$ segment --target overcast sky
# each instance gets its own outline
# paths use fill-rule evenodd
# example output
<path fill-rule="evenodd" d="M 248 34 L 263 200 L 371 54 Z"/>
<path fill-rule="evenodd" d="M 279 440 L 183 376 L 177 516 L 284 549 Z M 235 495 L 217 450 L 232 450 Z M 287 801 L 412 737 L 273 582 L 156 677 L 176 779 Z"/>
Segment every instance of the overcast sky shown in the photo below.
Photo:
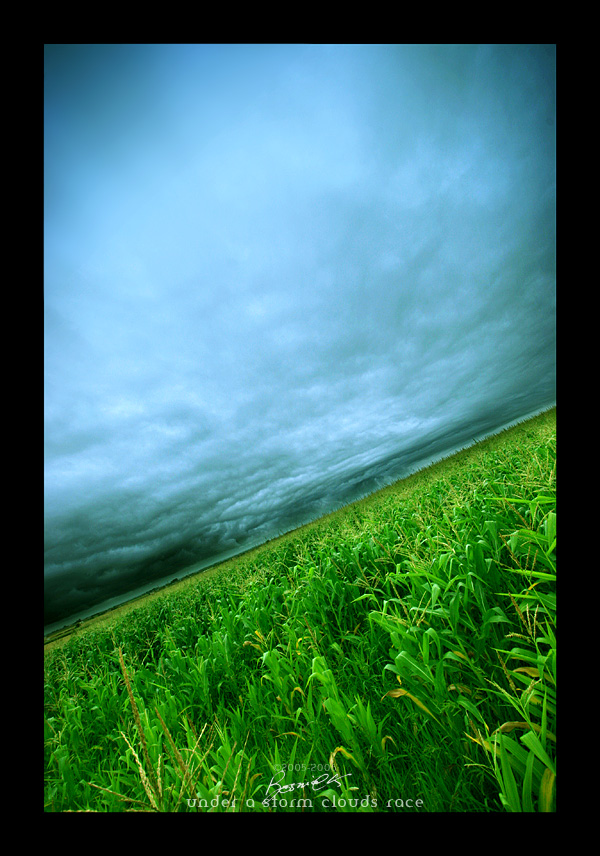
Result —
<path fill-rule="evenodd" d="M 555 50 L 553 45 L 193 45 L 46 45 L 45 62 L 45 624 L 50 625 L 170 576 L 188 566 L 257 543 L 332 510 L 479 436 L 555 403 Z"/>

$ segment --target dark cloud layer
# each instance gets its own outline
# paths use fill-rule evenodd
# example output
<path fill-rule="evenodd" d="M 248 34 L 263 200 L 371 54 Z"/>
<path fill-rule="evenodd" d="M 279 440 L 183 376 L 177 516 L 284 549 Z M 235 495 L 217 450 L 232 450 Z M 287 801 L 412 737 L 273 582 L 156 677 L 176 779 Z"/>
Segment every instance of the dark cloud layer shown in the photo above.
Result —
<path fill-rule="evenodd" d="M 193 566 L 257 543 L 350 501 L 458 447 L 555 402 L 555 51 L 552 45 L 48 45 L 45 63 L 45 625 L 50 626 Z"/>

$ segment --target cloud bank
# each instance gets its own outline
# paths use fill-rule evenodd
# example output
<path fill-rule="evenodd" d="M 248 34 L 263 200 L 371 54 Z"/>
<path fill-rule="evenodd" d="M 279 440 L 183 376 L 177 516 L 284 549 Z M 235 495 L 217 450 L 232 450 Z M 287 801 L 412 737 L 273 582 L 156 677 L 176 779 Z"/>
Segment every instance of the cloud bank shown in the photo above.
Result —
<path fill-rule="evenodd" d="M 550 45 L 46 45 L 45 67 L 45 626 L 58 623 L 194 565 L 249 546 L 340 506 L 485 433 L 555 403 L 555 49 Z"/>

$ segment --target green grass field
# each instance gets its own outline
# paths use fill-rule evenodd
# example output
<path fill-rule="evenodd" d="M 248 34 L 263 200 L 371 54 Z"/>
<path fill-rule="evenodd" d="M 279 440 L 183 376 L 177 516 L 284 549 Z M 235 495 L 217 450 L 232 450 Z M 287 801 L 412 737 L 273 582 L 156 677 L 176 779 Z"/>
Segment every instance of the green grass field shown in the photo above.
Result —
<path fill-rule="evenodd" d="M 554 811 L 556 786 L 556 592 L 556 413 L 555 408 L 445 460 L 359 502 L 139 603 L 44 651 L 45 811 L 382 812 L 485 812 Z"/>

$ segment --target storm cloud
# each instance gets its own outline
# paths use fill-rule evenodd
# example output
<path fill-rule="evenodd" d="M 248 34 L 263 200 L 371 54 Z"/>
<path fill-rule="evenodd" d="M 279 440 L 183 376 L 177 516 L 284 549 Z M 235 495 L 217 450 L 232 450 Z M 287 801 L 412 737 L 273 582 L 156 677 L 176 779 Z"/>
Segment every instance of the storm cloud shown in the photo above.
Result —
<path fill-rule="evenodd" d="M 553 45 L 46 45 L 45 66 L 45 626 L 53 627 L 182 571 L 249 547 L 338 507 L 555 401 L 555 50 Z"/>

